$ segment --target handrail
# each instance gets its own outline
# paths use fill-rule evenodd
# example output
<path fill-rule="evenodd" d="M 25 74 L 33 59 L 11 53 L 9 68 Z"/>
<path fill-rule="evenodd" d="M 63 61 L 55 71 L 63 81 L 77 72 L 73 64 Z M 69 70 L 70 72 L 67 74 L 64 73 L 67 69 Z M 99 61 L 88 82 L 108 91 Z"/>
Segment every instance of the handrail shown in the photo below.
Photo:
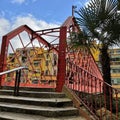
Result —
<path fill-rule="evenodd" d="M 79 66 L 76 64 L 75 64 L 69 60 L 70 61 L 65 61 L 69 64 L 75 68 L 73 72 L 74 72 L 73 75 L 66 74 L 66 79 L 65 83 L 67 86 L 69 88 L 79 97 L 80 101 L 94 117 L 97 120 L 102 120 L 107 118 L 111 120 L 119 120 L 119 100 L 120 91 L 118 89 L 114 88 L 110 85 L 104 81 L 91 74 L 91 73 L 80 66 Z M 71 68 L 70 71 L 68 72 L 72 72 Z"/>
<path fill-rule="evenodd" d="M 13 72 L 16 72 L 16 75 L 14 89 L 14 94 L 12 95 L 17 96 L 19 95 L 19 87 L 20 83 L 21 71 L 23 69 L 29 69 L 27 67 L 23 66 L 22 67 L 14 68 L 15 69 L 5 71 L 0 73 L 0 76 Z"/>
<path fill-rule="evenodd" d="M 15 69 L 5 71 L 0 73 L 0 76 L 8 73 L 15 72 L 15 71 L 23 69 L 27 69 L 27 67 L 25 66 L 21 66 L 23 67 L 13 68 Z"/>

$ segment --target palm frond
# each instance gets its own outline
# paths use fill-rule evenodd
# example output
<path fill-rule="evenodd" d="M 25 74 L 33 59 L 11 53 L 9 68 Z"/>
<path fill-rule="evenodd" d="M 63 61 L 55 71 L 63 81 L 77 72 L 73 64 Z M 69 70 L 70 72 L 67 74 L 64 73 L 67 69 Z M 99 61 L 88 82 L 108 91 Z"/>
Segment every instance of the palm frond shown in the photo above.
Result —
<path fill-rule="evenodd" d="M 77 11 L 75 11 L 79 17 L 76 17 L 76 20 L 80 26 L 84 28 L 91 34 L 91 38 L 90 40 L 94 38 L 98 38 L 100 42 L 109 46 L 110 45 L 114 44 L 118 44 L 119 41 L 120 43 L 120 37 L 119 33 L 120 29 L 120 25 L 119 20 L 120 22 L 120 17 L 116 16 L 116 14 L 118 6 L 118 0 L 91 0 L 87 6 L 81 8 Z M 94 30 L 98 28 L 101 29 L 101 34 L 96 32 L 96 31 Z"/>

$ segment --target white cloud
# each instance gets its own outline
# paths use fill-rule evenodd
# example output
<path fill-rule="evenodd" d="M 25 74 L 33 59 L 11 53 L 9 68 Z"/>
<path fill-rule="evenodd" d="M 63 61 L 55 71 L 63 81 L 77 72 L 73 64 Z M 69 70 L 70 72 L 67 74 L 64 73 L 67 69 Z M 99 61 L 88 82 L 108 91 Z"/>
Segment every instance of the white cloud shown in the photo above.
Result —
<path fill-rule="evenodd" d="M 21 4 L 25 2 L 25 0 L 13 0 L 10 2 L 15 3 Z"/>
<path fill-rule="evenodd" d="M 29 26 L 31 29 L 35 30 L 35 31 L 44 29 L 55 28 L 61 26 L 57 23 L 49 23 L 43 20 L 39 20 L 35 18 L 35 17 L 30 14 L 26 16 L 18 16 L 10 21 L 11 20 L 8 20 L 4 18 L 2 18 L 0 19 L 0 23 L 3 23 L 1 24 L 0 25 L 0 46 L 1 44 L 2 36 L 6 34 L 16 28 L 22 25 L 26 25 L 25 24 Z"/>
<path fill-rule="evenodd" d="M 38 30 L 52 28 L 60 26 L 58 25 L 60 24 L 52 23 L 47 23 L 47 22 L 43 20 L 39 20 L 34 17 L 30 14 L 26 15 L 28 16 L 20 16 L 16 17 L 14 21 L 15 21 L 11 27 L 13 28 L 11 29 L 13 29 L 21 25 L 27 24 L 25 25 L 27 25 L 34 30 Z"/>
<path fill-rule="evenodd" d="M 1 22 L 0 27 L 0 49 L 1 51 L 1 46 L 2 36 L 8 32 L 10 28 L 10 22 L 7 20 L 3 18 L 0 18 L 0 24 Z"/>
<path fill-rule="evenodd" d="M 11 3 L 24 4 L 22 3 L 28 2 L 37 2 L 37 0 L 11 0 Z M 26 3 L 26 4 L 27 4 L 28 3 Z"/>
<path fill-rule="evenodd" d="M 18 16 L 10 21 L 10 20 L 4 18 L 0 18 L 0 23 L 3 23 L 1 24 L 0 25 L 0 37 L 1 37 L 5 34 L 6 34 L 10 31 L 22 25 L 26 25 L 25 24 L 27 25 L 34 30 L 39 30 L 53 28 L 58 27 L 61 25 L 57 23 L 49 23 L 43 20 L 39 20 L 35 18 L 35 17 L 30 14 L 26 15 L 28 16 Z"/>
<path fill-rule="evenodd" d="M 5 34 L 9 31 L 10 27 L 10 23 L 9 20 L 8 20 L 4 18 L 0 18 L 0 24 L 1 22 L 0 27 L 0 37 L 3 37 L 1 36 Z"/>

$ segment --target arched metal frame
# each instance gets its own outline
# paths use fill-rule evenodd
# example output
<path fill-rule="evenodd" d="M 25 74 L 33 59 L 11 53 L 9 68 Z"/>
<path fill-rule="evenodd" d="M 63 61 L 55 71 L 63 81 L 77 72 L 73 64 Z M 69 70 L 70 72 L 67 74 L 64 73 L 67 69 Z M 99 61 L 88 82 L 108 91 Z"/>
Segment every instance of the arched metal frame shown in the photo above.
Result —
<path fill-rule="evenodd" d="M 112 101 L 113 99 L 111 95 L 112 93 L 113 95 L 116 107 L 116 120 L 118 120 L 118 97 L 120 92 L 116 89 L 104 82 L 101 73 L 98 68 L 92 55 L 87 49 L 72 49 L 68 46 L 67 41 L 69 38 L 69 34 L 72 32 L 80 32 L 80 29 L 75 20 L 73 16 L 67 18 L 67 20 L 63 23 L 61 27 L 48 29 L 37 31 L 33 31 L 32 29 L 25 25 L 21 26 L 14 30 L 4 36 L 3 35 L 2 44 L 0 58 L 0 72 L 1 72 L 5 71 L 8 63 L 7 60 L 8 48 L 10 44 L 11 48 L 15 54 L 16 59 L 18 59 L 18 55 L 16 54 L 14 49 L 12 45 L 11 44 L 10 40 L 16 36 L 18 36 L 18 37 L 21 42 L 23 49 L 24 50 L 30 43 L 34 50 L 36 49 L 32 43 L 37 39 L 38 43 L 39 43 L 41 48 L 46 49 L 45 54 L 49 54 L 52 49 L 58 56 L 57 64 L 57 73 L 55 86 L 40 86 L 40 84 L 34 85 L 31 86 L 30 81 L 31 80 L 27 80 L 26 84 L 28 84 L 23 87 L 50 87 L 55 88 L 57 92 L 61 92 L 64 84 L 75 92 L 81 100 L 84 105 L 93 115 L 96 119 L 103 119 L 103 114 L 106 114 L 107 110 L 107 105 L 106 100 L 107 102 L 107 97 L 110 99 L 110 103 L 108 103 L 110 106 L 110 120 L 114 117 L 112 109 Z M 20 35 L 23 31 L 27 32 L 29 37 L 30 41 L 25 47 L 22 40 L 22 39 Z M 43 36 L 46 35 L 54 37 L 55 37 L 59 40 L 59 44 L 52 44 L 52 42 L 47 42 L 47 41 Z M 5 76 L 3 75 L 4 76 L 0 76 L 0 86 L 2 86 L 6 85 L 5 80 Z M 106 110 L 104 112 L 101 108 L 100 111 L 100 115 L 96 115 L 96 111 L 103 106 Z M 28 60 L 30 65 L 32 64 L 30 59 L 32 58 L 28 57 Z M 109 91 L 110 95 L 111 96 L 107 96 L 106 95 L 107 91 Z M 57 36 L 53 34 L 49 35 L 50 33 L 54 33 L 57 32 Z M 53 73 L 49 76 L 51 80 L 53 76 Z M 34 72 L 35 70 L 33 66 L 32 65 L 31 67 Z M 53 62 L 52 60 L 54 59 L 48 59 L 51 60 L 51 66 Z M 9 84 L 14 86 L 14 83 Z M 46 76 L 42 76 L 45 78 L 46 80 Z M 36 55 L 37 55 L 35 51 L 34 53 Z M 52 40 L 56 40 L 56 38 Z M 44 57 L 45 61 L 46 57 Z M 108 88 L 108 90 L 105 89 Z M 43 46 L 40 45 L 42 44 Z M 42 53 L 44 52 L 43 50 Z"/>
<path fill-rule="evenodd" d="M 36 39 L 45 46 L 49 48 L 49 50 L 54 49 L 58 55 L 58 65 L 56 87 L 56 91 L 61 91 L 63 86 L 65 82 L 66 76 L 66 67 L 67 63 L 66 62 L 68 58 L 66 58 L 71 56 L 68 50 L 67 41 L 68 38 L 67 38 L 71 32 L 80 32 L 80 29 L 75 20 L 73 16 L 71 16 L 66 19 L 66 20 L 62 25 L 62 26 L 58 28 L 54 28 L 37 31 L 34 31 L 26 25 L 21 26 L 14 30 L 4 36 L 3 37 L 1 50 L 1 54 L 0 65 L 1 65 L 0 72 L 2 72 L 6 70 L 7 63 L 8 45 L 10 44 L 10 40 L 16 36 L 20 36 L 19 37 L 22 42 L 20 35 L 18 35 L 24 31 L 26 31 L 29 35 L 31 41 L 30 41 L 31 43 Z M 50 34 L 48 33 L 53 33 L 56 32 L 58 33 L 59 44 L 56 45 L 58 46 L 53 45 L 46 40 L 46 39 L 41 36 L 46 35 Z M 88 53 L 84 51 L 86 55 L 87 62 L 90 64 L 91 59 L 96 67 L 95 62 L 92 57 L 92 60 L 91 57 L 87 57 L 90 56 L 86 54 L 90 53 Z M 76 61 L 76 59 L 79 59 L 83 60 L 84 57 L 78 58 L 77 58 L 77 51 L 74 55 L 75 56 L 74 58 L 75 60 L 72 62 L 75 63 Z M 99 74 L 99 77 L 101 77 L 100 71 L 98 71 L 97 69 L 99 68 L 95 67 L 91 69 L 95 71 L 96 71 L 97 70 L 97 74 Z M 4 77 L 5 76 L 1 77 L 1 85 L 3 85 L 4 81 Z M 93 65 L 90 65 L 89 68 L 90 69 Z M 79 64 L 82 65 L 83 65 L 83 62 Z M 24 44 L 23 47 L 25 47 Z M 81 53 L 83 52 L 81 51 L 80 51 Z M 22 43 L 23 45 L 23 42 Z M 84 66 L 83 67 L 84 69 Z"/>

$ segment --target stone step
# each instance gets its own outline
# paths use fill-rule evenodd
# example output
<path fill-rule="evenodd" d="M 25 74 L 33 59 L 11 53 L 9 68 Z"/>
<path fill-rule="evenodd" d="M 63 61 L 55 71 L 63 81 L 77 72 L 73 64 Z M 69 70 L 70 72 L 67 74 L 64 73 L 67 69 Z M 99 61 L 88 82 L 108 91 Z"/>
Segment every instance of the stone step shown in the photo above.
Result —
<path fill-rule="evenodd" d="M 61 107 L 72 106 L 73 104 L 71 100 L 67 98 L 53 98 L 49 99 L 41 98 L 32 98 L 26 97 L 16 96 L 18 97 L 7 95 L 0 95 L 0 102 L 6 102 L 11 103 L 24 104 L 31 105 L 44 106 L 59 107 Z"/>
<path fill-rule="evenodd" d="M 26 87 L 20 87 L 19 90 L 22 91 L 22 90 L 25 91 L 32 91 L 45 92 L 45 91 L 48 92 L 55 92 L 55 89 L 53 88 L 40 88 Z M 7 90 L 14 90 L 14 87 L 8 86 L 2 86 L 2 89 Z"/>
<path fill-rule="evenodd" d="M 3 102 L 0 102 L 0 111 L 12 112 L 21 113 L 28 114 L 39 115 L 48 117 L 52 117 L 65 116 L 74 116 L 79 114 L 78 110 L 76 108 L 72 107 L 61 107 L 63 108 L 59 107 L 53 107 L 37 106 L 33 105 L 19 104 Z"/>
<path fill-rule="evenodd" d="M 78 116 L 73 116 L 59 117 L 55 118 L 51 117 L 47 118 L 49 117 L 45 117 L 37 115 L 31 115 L 18 113 L 6 112 L 0 112 L 0 120 L 87 120 L 85 118 Z"/>
<path fill-rule="evenodd" d="M 45 119 L 42 120 L 57 120 L 59 118 L 58 120 L 63 120 L 61 119 L 62 117 L 63 119 L 64 120 L 68 120 L 66 119 L 70 120 L 70 118 L 75 116 L 75 118 L 79 117 L 80 118 L 79 114 L 79 110 L 73 106 L 73 104 L 72 100 L 68 99 L 64 93 L 54 92 L 54 90 L 52 89 L 41 89 L 43 90 L 36 88 L 20 88 L 19 95 L 20 96 L 13 96 L 14 91 L 13 87 L 6 87 L 8 88 L 0 89 L 0 113 L 5 113 L 4 114 L 2 118 L 2 114 L 0 114 L 0 119 L 11 120 L 23 120 L 25 119 L 21 119 L 22 116 L 27 120 L 27 119 L 30 120 L 29 118 L 33 118 L 31 120 L 38 120 L 42 119 L 44 117 Z M 6 113 L 11 113 L 7 115 L 9 117 L 5 117 Z M 23 116 L 29 116 L 30 117 L 26 118 Z M 15 117 L 15 116 L 19 116 L 19 117 Z M 74 119 L 72 120 L 76 120 L 78 119 Z M 31 117 L 35 116 L 34 117 L 34 118 Z M 39 119 L 37 117 L 41 118 Z M 17 118 L 21 118 L 19 119 Z M 40 116 L 43 116 L 41 117 Z M 12 118 L 14 119 L 11 119 Z"/>
<path fill-rule="evenodd" d="M 31 97 L 44 98 L 64 98 L 65 96 L 65 94 L 64 93 L 54 92 L 45 92 L 31 91 L 25 91 L 21 90 L 23 91 L 19 91 L 19 96 Z M 11 90 L 0 89 L 0 95 L 12 95 L 15 93 L 13 92 L 15 91 Z"/>

